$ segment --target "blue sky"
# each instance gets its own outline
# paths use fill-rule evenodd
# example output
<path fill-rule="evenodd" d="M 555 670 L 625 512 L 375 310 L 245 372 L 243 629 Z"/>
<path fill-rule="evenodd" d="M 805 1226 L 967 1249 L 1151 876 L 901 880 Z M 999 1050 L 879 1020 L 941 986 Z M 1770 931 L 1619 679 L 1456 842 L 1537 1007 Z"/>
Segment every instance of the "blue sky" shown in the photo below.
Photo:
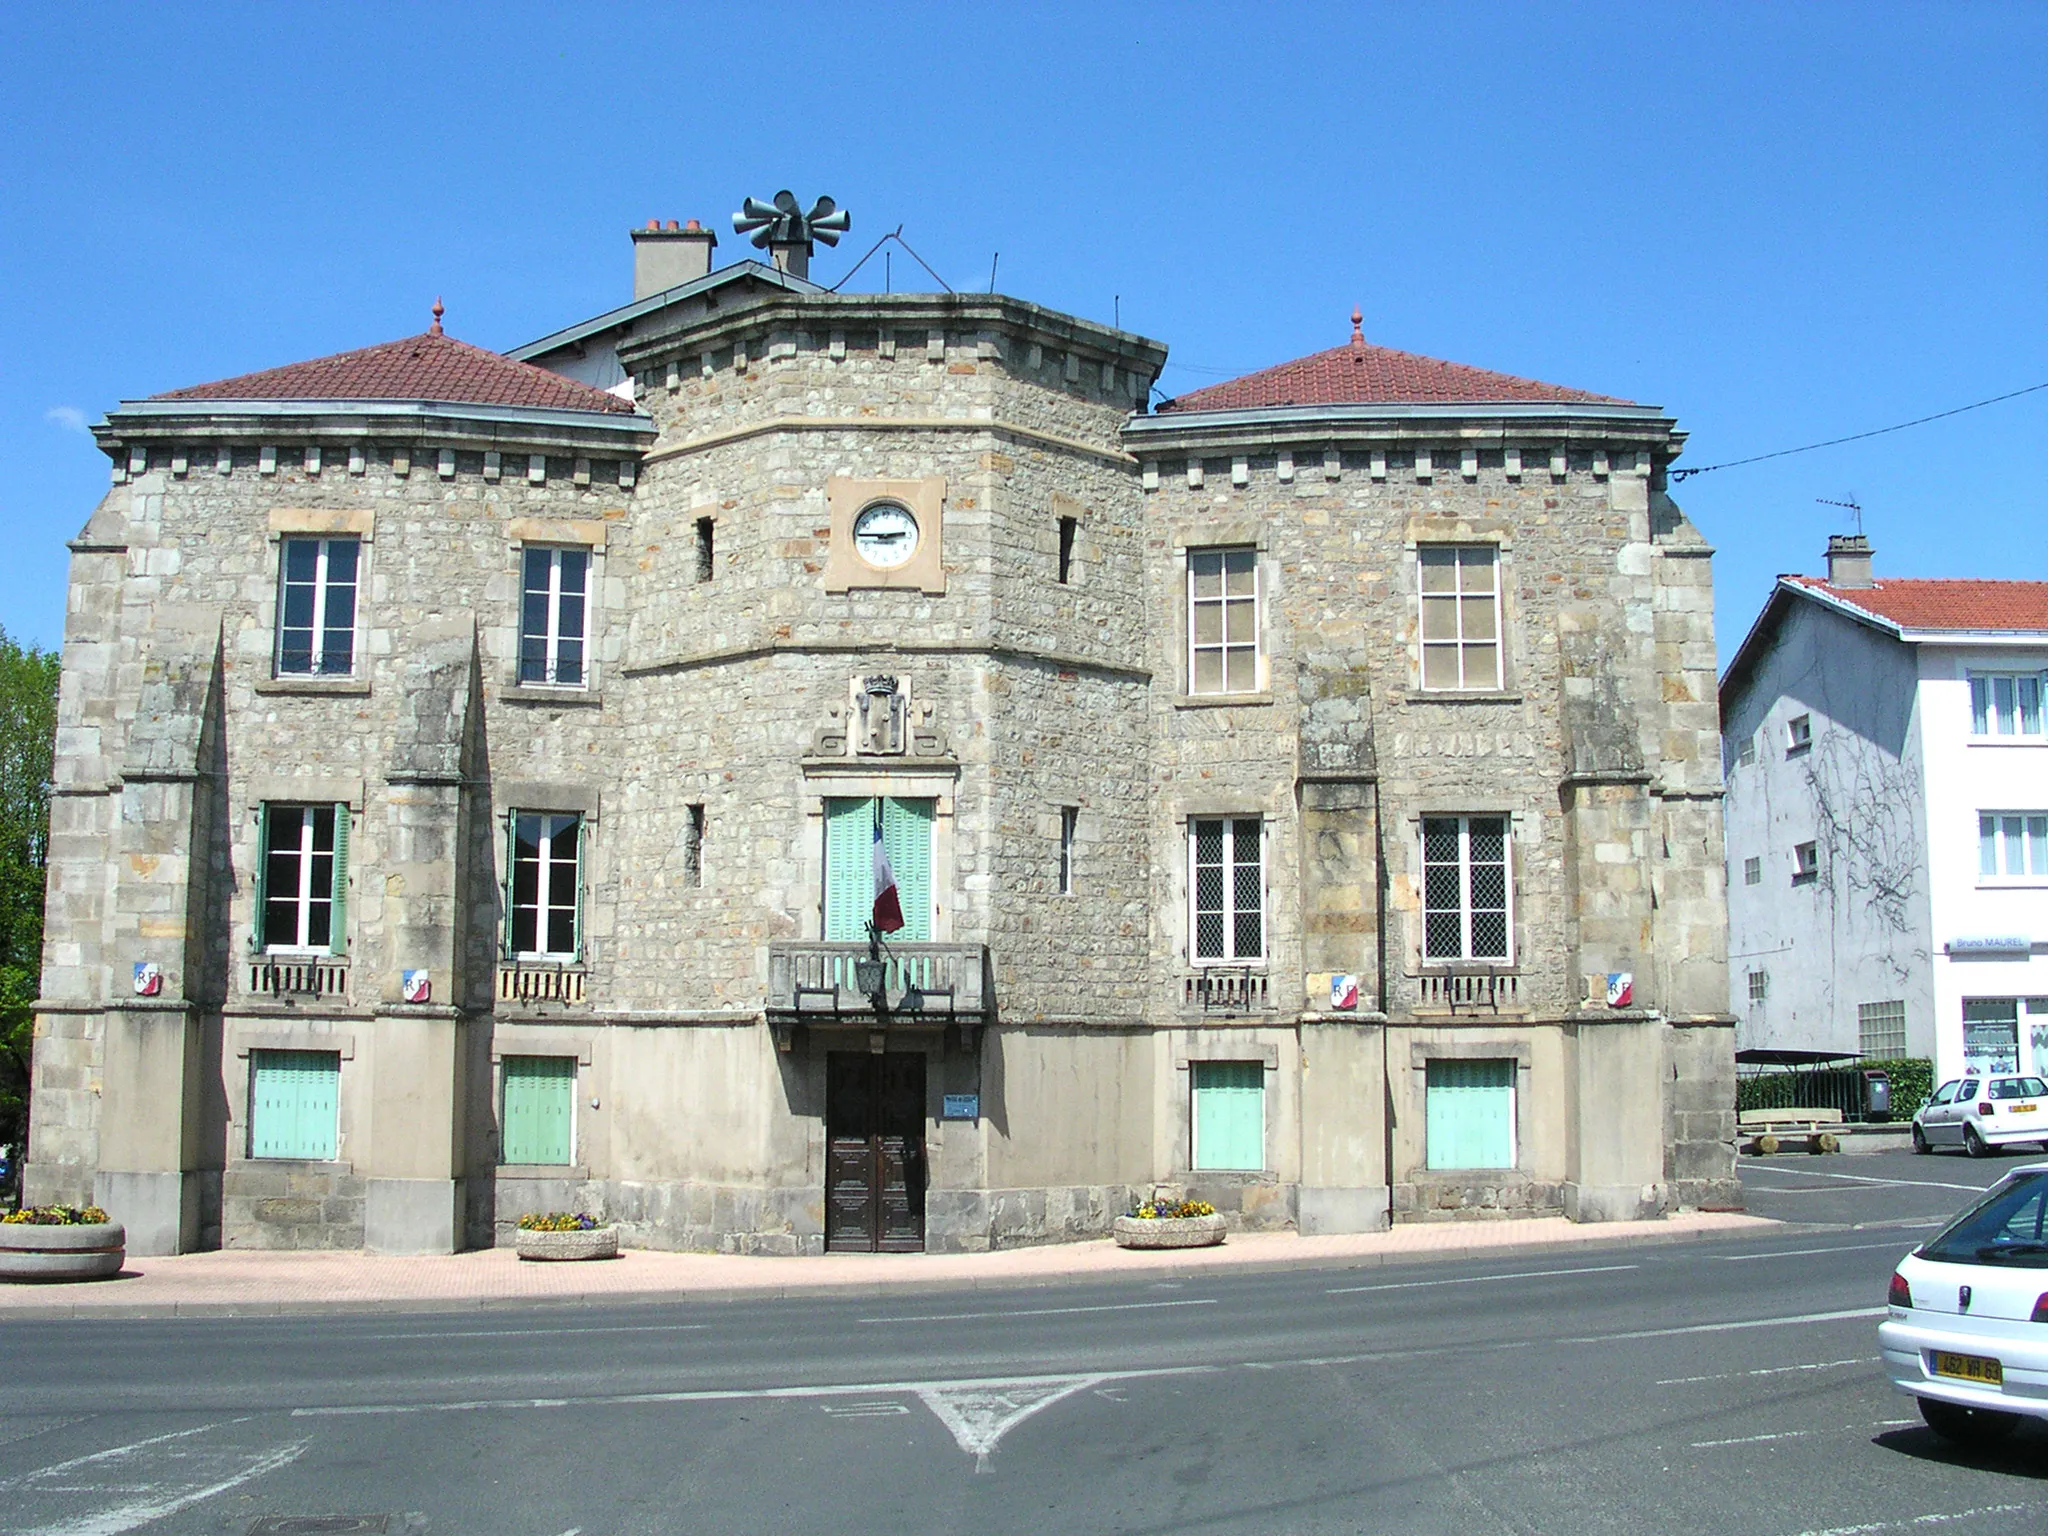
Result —
<path fill-rule="evenodd" d="M 440 293 L 453 335 L 507 348 L 630 298 L 629 226 L 654 216 L 726 222 L 743 195 L 829 192 L 854 213 L 854 233 L 814 273 L 832 282 L 880 232 L 896 227 L 955 287 L 984 287 L 996 251 L 1002 290 L 1168 341 L 1170 393 L 1342 342 L 1355 303 L 1371 341 L 1666 406 L 1692 435 L 1683 464 L 1708 465 L 1879 427 L 2048 381 L 2048 5 L 1925 5 L 873 6 L 785 3 L 770 7 L 12 6 L 0 13 L 0 528 L 0 626 L 45 646 L 61 639 L 66 551 L 108 481 L 85 427 L 118 400 L 418 332 Z M 1677 495 L 1715 545 L 1723 657 L 1737 644 L 1779 570 L 1819 570 L 1824 538 L 1848 517 L 1816 499 L 1860 499 L 1882 574 L 2048 577 L 2048 390 L 1910 431 L 1689 480 Z M 751 250 L 726 233 L 721 261 Z"/>

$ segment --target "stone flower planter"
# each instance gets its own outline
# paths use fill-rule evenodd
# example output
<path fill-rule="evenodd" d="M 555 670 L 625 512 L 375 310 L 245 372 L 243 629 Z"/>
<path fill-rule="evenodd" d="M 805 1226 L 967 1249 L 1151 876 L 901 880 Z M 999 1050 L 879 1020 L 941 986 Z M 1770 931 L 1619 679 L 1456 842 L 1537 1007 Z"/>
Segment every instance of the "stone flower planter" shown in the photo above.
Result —
<path fill-rule="evenodd" d="M 73 1225 L 47 1225 L 27 1223 L 0 1223 L 0 1281 L 58 1282 L 108 1278 L 120 1273 L 125 1257 L 125 1229 L 119 1222 Z"/>
<path fill-rule="evenodd" d="M 560 1261 L 610 1259 L 618 1257 L 618 1236 L 616 1226 L 608 1225 L 586 1230 L 552 1231 L 517 1230 L 514 1249 L 521 1260 Z"/>
<path fill-rule="evenodd" d="M 1225 1239 L 1225 1224 L 1222 1215 L 1150 1219 L 1128 1216 L 1117 1217 L 1112 1228 L 1117 1246 L 1133 1249 L 1179 1249 L 1220 1245 Z"/>

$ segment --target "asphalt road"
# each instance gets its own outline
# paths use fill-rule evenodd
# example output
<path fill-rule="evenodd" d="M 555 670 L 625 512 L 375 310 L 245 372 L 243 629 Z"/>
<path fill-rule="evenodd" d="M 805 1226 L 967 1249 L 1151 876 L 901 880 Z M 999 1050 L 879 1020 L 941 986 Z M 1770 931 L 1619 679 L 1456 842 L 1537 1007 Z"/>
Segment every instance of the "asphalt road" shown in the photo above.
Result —
<path fill-rule="evenodd" d="M 1874 1333 L 1891 1264 L 1927 1229 L 2012 1163 L 1899 1155 L 1745 1162 L 1753 1209 L 1805 1224 L 1761 1239 L 1594 1249 L 1411 1266 L 870 1298 L 291 1319 L 34 1322 L 0 1327 L 0 1528 L 42 1534 L 372 1530 L 546 1536 L 697 1532 L 1073 1532 L 1671 1533 L 2048 1533 L 2048 1427 L 2029 1425 L 2000 1450 L 1964 1456 L 1936 1441 L 1878 1371 Z M 347 1515 L 367 1523 L 261 1524 Z"/>

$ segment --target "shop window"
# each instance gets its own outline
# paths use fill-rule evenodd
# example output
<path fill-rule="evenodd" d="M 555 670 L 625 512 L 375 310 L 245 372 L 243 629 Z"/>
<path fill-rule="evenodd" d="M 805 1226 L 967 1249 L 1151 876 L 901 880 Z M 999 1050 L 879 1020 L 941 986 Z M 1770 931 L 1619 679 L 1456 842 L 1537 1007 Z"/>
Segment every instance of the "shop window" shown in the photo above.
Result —
<path fill-rule="evenodd" d="M 576 1062 L 573 1057 L 507 1055 L 502 1060 L 501 1163 L 513 1165 L 566 1165 L 573 1162 L 573 1132 Z"/>
<path fill-rule="evenodd" d="M 2019 1069 L 2018 1046 L 2019 999 L 2015 998 L 1980 998 L 1963 1000 L 1963 1038 L 1965 1073 L 1972 1076 L 2016 1073 Z"/>
<path fill-rule="evenodd" d="M 249 1157 L 333 1161 L 338 1152 L 339 1052 L 311 1050 L 251 1050 L 250 1055 L 249 1142 Z"/>
<path fill-rule="evenodd" d="M 1265 1168 L 1264 1066 L 1259 1062 L 1209 1061 L 1190 1063 L 1193 1099 L 1191 1166 L 1198 1170 L 1257 1170 Z"/>
<path fill-rule="evenodd" d="M 1515 1107 L 1516 1063 L 1512 1060 L 1468 1060 L 1438 1058 L 1427 1061 L 1425 1131 L 1428 1168 L 1435 1170 L 1506 1169 L 1516 1166 Z"/>

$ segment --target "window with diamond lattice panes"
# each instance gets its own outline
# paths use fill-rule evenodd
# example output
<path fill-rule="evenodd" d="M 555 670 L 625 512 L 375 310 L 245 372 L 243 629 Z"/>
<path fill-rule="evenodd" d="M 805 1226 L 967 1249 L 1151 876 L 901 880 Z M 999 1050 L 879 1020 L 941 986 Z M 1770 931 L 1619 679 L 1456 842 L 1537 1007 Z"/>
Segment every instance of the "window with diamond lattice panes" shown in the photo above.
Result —
<path fill-rule="evenodd" d="M 277 626 L 275 669 L 279 676 L 346 676 L 352 673 L 360 545 L 355 537 L 303 538 L 283 538 L 280 550 L 280 587 Z"/>
<path fill-rule="evenodd" d="M 1239 818 L 1196 818 L 1189 823 L 1193 956 L 1198 963 L 1256 961 L 1263 958 L 1263 829 L 1260 817 Z"/>
<path fill-rule="evenodd" d="M 1432 690 L 1490 690 L 1502 687 L 1497 551 L 1491 546 L 1426 546 L 1418 551 L 1422 631 L 1422 687 Z"/>
<path fill-rule="evenodd" d="M 1500 816 L 1424 817 L 1422 824 L 1424 904 L 1424 959 L 1434 961 L 1477 960 L 1506 961 L 1511 953 L 1511 912 L 1507 818 Z"/>
<path fill-rule="evenodd" d="M 1259 597 L 1255 549 L 1196 549 L 1188 552 L 1189 694 L 1249 693 L 1258 691 Z"/>

